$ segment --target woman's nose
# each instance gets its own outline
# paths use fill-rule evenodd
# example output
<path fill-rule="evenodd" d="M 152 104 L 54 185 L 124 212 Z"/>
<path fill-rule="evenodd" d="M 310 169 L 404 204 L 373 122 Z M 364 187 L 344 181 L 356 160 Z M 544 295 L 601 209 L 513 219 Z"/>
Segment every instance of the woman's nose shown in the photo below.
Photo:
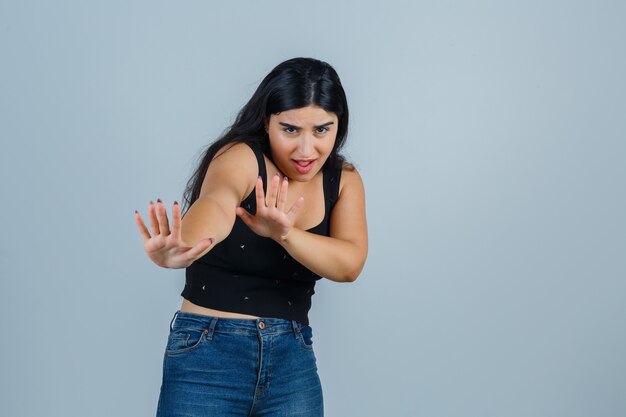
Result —
<path fill-rule="evenodd" d="M 299 150 L 302 155 L 302 157 L 307 157 L 311 155 L 312 153 L 312 142 L 313 138 L 311 137 L 312 135 L 308 133 L 304 133 L 301 137 L 301 139 L 299 143 Z"/>

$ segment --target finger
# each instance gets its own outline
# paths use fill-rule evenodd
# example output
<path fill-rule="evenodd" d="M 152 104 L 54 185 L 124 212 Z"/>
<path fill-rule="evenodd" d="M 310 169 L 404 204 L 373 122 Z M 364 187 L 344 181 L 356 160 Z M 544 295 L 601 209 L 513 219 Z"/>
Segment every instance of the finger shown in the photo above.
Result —
<path fill-rule="evenodd" d="M 156 212 L 159 225 L 160 232 L 166 236 L 170 234 L 169 224 L 166 211 L 164 206 L 160 198 L 158 200 L 157 198 Z"/>
<path fill-rule="evenodd" d="M 265 196 L 263 188 L 263 182 L 261 176 L 257 177 L 257 182 L 255 187 L 256 201 L 257 211 L 261 208 L 266 206 L 265 201 Z"/>
<path fill-rule="evenodd" d="M 156 215 L 154 204 L 151 200 L 148 209 L 148 214 L 150 225 L 150 229 L 152 233 L 152 236 L 157 236 L 160 232 L 160 230 L 158 225 L 158 221 Z"/>
<path fill-rule="evenodd" d="M 192 261 L 198 257 L 204 251 L 213 244 L 214 240 L 213 238 L 207 238 L 209 239 L 204 239 L 199 242 L 192 248 L 187 251 L 184 256 L 190 261 Z"/>
<path fill-rule="evenodd" d="M 172 225 L 171 232 L 174 236 L 179 237 L 180 237 L 181 229 L 181 214 L 179 205 L 177 201 L 174 201 L 172 209 Z"/>
<path fill-rule="evenodd" d="M 144 242 L 150 238 L 151 237 L 147 228 L 143 220 L 137 210 L 135 210 L 135 220 L 139 230 L 139 232 Z"/>
<path fill-rule="evenodd" d="M 237 207 L 236 210 L 236 215 L 241 218 L 241 219 L 246 225 L 251 226 L 251 225 L 253 221 L 253 216 L 243 208 L 241 207 Z"/>
<path fill-rule="evenodd" d="M 278 173 L 276 173 L 272 179 L 267 204 L 268 207 L 276 207 L 277 205 L 277 200 L 279 185 L 280 177 Z"/>
<path fill-rule="evenodd" d="M 282 182 L 278 199 L 277 207 L 279 208 L 281 212 L 284 212 L 285 207 L 286 203 L 288 188 L 288 178 L 285 176 Z"/>
<path fill-rule="evenodd" d="M 295 218 L 296 218 L 298 212 L 303 205 L 304 201 L 304 197 L 300 196 L 294 203 L 287 214 L 288 218 L 292 223 Z"/>

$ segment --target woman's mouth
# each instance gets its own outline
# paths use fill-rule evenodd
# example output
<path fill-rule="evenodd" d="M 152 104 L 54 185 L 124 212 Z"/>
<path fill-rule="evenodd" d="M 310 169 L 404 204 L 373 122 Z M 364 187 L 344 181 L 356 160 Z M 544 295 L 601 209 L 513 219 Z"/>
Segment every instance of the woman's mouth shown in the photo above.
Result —
<path fill-rule="evenodd" d="M 297 172 L 301 174 L 305 174 L 311 171 L 311 170 L 315 164 L 316 160 L 292 160 L 295 168 Z"/>

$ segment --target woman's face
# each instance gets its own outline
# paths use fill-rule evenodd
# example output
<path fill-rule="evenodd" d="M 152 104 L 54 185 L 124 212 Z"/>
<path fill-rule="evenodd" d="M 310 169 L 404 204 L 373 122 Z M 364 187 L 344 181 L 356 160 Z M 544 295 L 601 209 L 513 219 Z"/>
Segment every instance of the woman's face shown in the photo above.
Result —
<path fill-rule="evenodd" d="M 338 119 L 336 115 L 316 106 L 307 106 L 270 115 L 267 127 L 272 157 L 279 170 L 290 179 L 301 182 L 309 181 L 318 173 L 331 153 L 335 142 L 338 126 Z"/>

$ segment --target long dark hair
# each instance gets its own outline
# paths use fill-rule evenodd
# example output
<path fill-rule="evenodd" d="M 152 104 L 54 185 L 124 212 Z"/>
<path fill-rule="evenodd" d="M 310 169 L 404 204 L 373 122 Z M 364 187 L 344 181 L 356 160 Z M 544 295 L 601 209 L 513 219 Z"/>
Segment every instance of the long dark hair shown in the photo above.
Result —
<path fill-rule="evenodd" d="M 341 167 L 346 159 L 339 153 L 344 144 L 347 135 L 349 114 L 346 96 L 337 73 L 328 63 L 313 58 L 294 58 L 279 64 L 264 78 L 250 99 L 239 112 L 234 123 L 217 140 L 211 144 L 201 157 L 201 162 L 188 182 L 183 197 L 183 214 L 199 198 L 200 190 L 209 165 L 219 150 L 226 145 L 244 142 L 258 147 L 270 158 L 269 140 L 265 127 L 270 115 L 284 111 L 315 105 L 335 114 L 339 120 L 335 144 L 324 166 Z"/>

